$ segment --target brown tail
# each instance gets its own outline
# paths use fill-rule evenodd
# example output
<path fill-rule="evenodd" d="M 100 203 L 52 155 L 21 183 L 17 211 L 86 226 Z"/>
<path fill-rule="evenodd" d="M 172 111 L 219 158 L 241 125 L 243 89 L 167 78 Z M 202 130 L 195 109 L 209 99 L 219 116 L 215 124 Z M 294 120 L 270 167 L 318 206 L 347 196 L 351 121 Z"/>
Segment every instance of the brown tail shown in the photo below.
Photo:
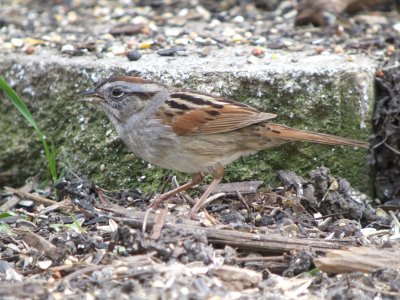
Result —
<path fill-rule="evenodd" d="M 278 138 L 286 140 L 295 141 L 303 141 L 317 143 L 322 144 L 351 146 L 364 148 L 368 148 L 368 143 L 360 141 L 354 140 L 332 135 L 321 133 L 295 129 L 282 125 L 271 123 L 267 123 L 263 132 L 264 136 L 272 138 Z"/>

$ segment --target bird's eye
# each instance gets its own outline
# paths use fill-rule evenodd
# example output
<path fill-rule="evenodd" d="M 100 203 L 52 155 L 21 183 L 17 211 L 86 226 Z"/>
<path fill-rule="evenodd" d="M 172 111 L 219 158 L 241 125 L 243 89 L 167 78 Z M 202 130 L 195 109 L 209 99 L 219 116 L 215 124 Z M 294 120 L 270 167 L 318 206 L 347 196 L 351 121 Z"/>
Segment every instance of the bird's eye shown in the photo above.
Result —
<path fill-rule="evenodd" d="M 123 96 L 124 94 L 123 90 L 120 88 L 113 88 L 111 92 L 112 96 L 116 98 L 119 98 Z"/>

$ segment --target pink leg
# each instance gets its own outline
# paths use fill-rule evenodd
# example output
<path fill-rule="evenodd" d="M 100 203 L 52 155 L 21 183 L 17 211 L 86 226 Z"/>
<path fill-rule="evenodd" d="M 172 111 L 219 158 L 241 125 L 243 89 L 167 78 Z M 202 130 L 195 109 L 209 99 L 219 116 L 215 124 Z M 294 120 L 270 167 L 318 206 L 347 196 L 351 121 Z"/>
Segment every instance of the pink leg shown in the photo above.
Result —
<path fill-rule="evenodd" d="M 189 213 L 188 216 L 192 219 L 196 218 L 196 216 L 199 210 L 203 207 L 205 202 L 209 196 L 220 182 L 222 179 L 224 174 L 224 170 L 223 166 L 219 165 L 219 166 L 215 167 L 211 173 L 213 177 L 213 180 L 207 189 L 196 203 Z"/>
<path fill-rule="evenodd" d="M 201 173 L 197 173 L 192 175 L 192 180 L 182 185 L 177 188 L 165 193 L 158 196 L 155 200 L 149 207 L 150 208 L 157 208 L 160 203 L 166 200 L 170 197 L 178 193 L 194 186 L 201 182 L 204 177 Z"/>

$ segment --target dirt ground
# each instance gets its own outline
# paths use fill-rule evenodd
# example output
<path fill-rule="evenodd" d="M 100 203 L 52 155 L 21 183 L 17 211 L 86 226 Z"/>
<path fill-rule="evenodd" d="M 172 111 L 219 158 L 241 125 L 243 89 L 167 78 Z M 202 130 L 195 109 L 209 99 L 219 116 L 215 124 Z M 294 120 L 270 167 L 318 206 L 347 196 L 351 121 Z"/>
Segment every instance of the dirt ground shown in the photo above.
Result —
<path fill-rule="evenodd" d="M 353 189 L 345 179 L 335 177 L 326 166 L 318 168 L 302 176 L 286 170 L 277 173 L 282 185 L 268 189 L 258 181 L 225 184 L 210 198 L 198 221 L 189 220 L 185 217 L 195 199 L 187 193 L 182 193 L 154 212 L 146 210 L 153 196 L 130 189 L 115 191 L 99 186 L 81 174 L 67 174 L 53 186 L 42 186 L 43 178 L 34 177 L 18 189 L 5 188 L 0 195 L 0 294 L 3 299 L 193 299 L 400 299 L 399 207 L 394 196 L 388 196 L 384 191 L 397 190 L 396 180 L 384 190 L 377 186 L 377 198 L 373 199 Z M 386 66 L 398 60 L 400 20 L 397 12 L 390 7 L 387 11 L 363 10 L 355 14 L 339 14 L 329 27 L 295 26 L 297 7 L 295 1 L 281 1 L 271 10 L 258 9 L 253 1 L 191 1 L 190 5 L 174 1 L 136 1 L 137 5 L 124 1 L 6 1 L 0 15 L 0 51 L 20 51 L 29 55 L 46 47 L 54 48 L 66 55 L 126 56 L 127 60 L 137 60 L 148 51 L 156 51 L 160 55 L 207 55 L 208 47 L 233 47 L 239 43 L 254 45 L 253 56 L 262 55 L 266 49 L 282 49 L 315 53 L 361 54 L 369 56 L 382 63 L 375 76 L 382 78 Z M 389 97 L 382 108 L 390 118 L 397 116 L 394 103 L 387 105 L 392 86 L 383 84 Z M 371 139 L 378 149 L 382 131 L 378 129 Z M 158 192 L 177 184 L 170 177 Z M 374 156 L 380 175 L 385 164 Z M 384 175 L 393 179 L 397 175 L 394 167 Z M 395 153 L 387 146 L 386 161 Z"/>

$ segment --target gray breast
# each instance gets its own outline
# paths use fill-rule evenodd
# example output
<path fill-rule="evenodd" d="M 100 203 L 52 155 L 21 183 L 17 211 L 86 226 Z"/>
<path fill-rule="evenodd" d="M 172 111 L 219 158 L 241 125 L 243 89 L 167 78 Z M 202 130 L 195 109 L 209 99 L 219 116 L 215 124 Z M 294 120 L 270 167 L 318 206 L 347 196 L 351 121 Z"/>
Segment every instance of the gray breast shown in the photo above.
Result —
<path fill-rule="evenodd" d="M 125 130 L 119 135 L 124 142 L 137 156 L 150 163 L 157 166 L 170 169 L 175 169 L 174 164 L 181 149 L 179 141 L 176 136 L 167 126 L 159 124 L 157 121 L 149 122 L 145 124 L 140 124 L 129 130 L 130 131 Z"/>

